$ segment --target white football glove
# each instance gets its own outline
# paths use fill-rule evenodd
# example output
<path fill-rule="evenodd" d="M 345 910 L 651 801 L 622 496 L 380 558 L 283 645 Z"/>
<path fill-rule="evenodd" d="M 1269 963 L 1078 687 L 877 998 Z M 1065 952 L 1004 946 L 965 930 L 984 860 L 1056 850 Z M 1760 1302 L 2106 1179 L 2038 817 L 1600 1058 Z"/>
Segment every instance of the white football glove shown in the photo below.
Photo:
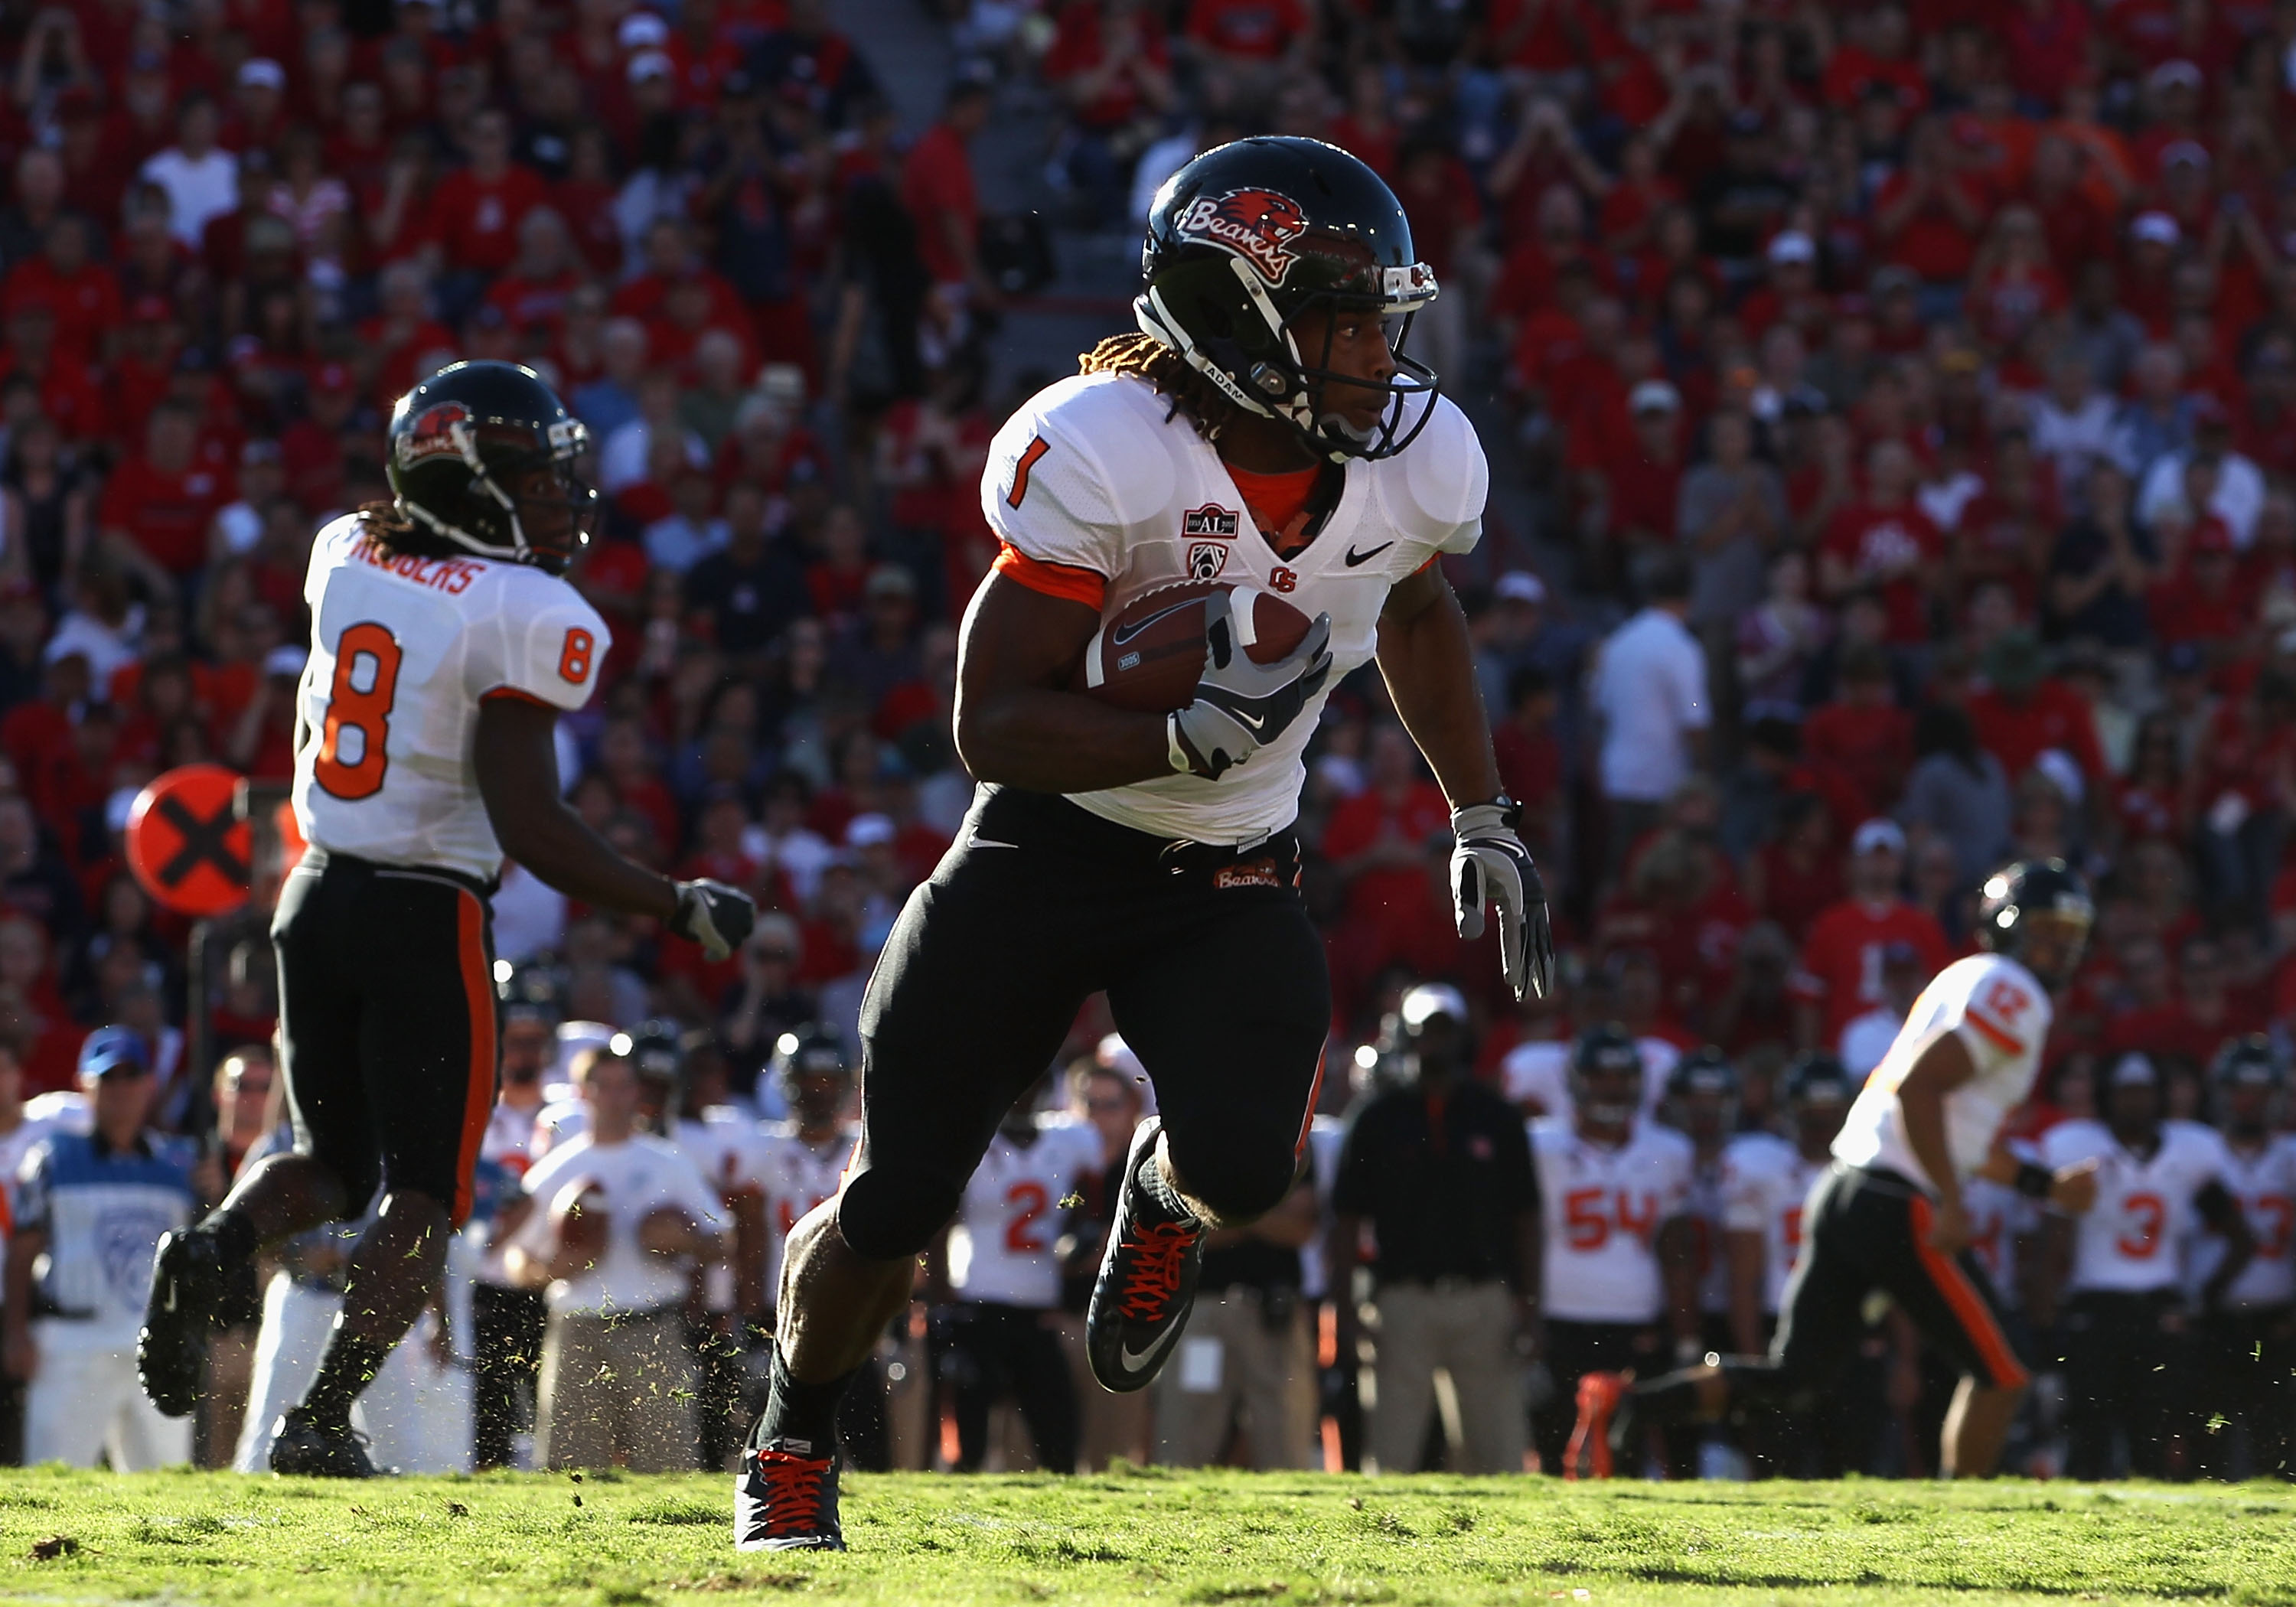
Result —
<path fill-rule="evenodd" d="M 1522 810 L 1519 805 L 1503 801 L 1467 806 L 1452 813 L 1455 845 L 1450 866 L 1457 933 L 1464 939 L 1478 939 L 1484 931 L 1486 898 L 1497 906 L 1504 973 L 1518 1001 L 1551 996 L 1556 963 L 1543 882 L 1518 832 Z"/>
<path fill-rule="evenodd" d="M 713 963 L 724 961 L 750 936 L 756 921 L 756 906 L 750 895 L 724 883 L 708 878 L 676 883 L 678 906 L 668 922 L 670 931 L 700 946 L 706 959 Z"/>
<path fill-rule="evenodd" d="M 1277 739 L 1321 687 L 1333 662 L 1328 646 L 1331 627 L 1328 613 L 1318 615 L 1298 646 L 1284 658 L 1266 665 L 1255 663 L 1236 640 L 1229 592 L 1217 591 L 1207 596 L 1205 609 L 1206 665 L 1193 701 L 1173 715 L 1174 733 L 1193 773 L 1214 780 L 1229 768 L 1242 764 L 1258 748 Z"/>

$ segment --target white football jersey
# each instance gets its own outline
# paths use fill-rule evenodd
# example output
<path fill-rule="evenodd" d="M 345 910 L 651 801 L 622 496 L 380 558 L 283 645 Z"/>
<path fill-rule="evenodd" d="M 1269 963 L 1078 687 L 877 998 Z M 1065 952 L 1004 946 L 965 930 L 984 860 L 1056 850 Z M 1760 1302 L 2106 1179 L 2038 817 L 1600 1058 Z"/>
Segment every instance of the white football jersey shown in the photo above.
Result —
<path fill-rule="evenodd" d="M 707 1110 L 702 1119 L 678 1119 L 673 1142 L 723 1199 L 748 1191 L 763 1193 L 765 1136 L 758 1124 L 727 1105 Z M 706 1308 L 713 1312 L 731 1311 L 736 1304 L 738 1286 L 737 1272 L 729 1259 L 711 1263 L 704 1271 L 701 1289 Z M 730 1206 L 726 1215 L 730 1234 L 734 1218 Z"/>
<path fill-rule="evenodd" d="M 2285 1305 L 2296 1299 L 2296 1135 L 2276 1135 L 2261 1150 L 2247 1154 L 2227 1144 L 2227 1185 L 2240 1204 L 2256 1244 L 2253 1258 L 2225 1292 L 2227 1308 L 2262 1308 Z M 2217 1234 L 2204 1233 L 2193 1243 L 2186 1291 L 2195 1296 L 2221 1263 L 2225 1243 Z"/>
<path fill-rule="evenodd" d="M 948 1242 L 948 1273 L 951 1288 L 964 1300 L 1048 1310 L 1060 1305 L 1061 1270 L 1055 1246 L 1070 1208 L 1062 1203 L 1079 1193 L 1086 1179 L 1104 1166 L 1099 1132 L 1087 1123 L 1058 1119 L 1043 1122 L 1034 1141 L 1024 1147 L 998 1133 L 969 1182 Z"/>
<path fill-rule="evenodd" d="M 800 1139 L 794 1122 L 761 1125 L 758 1154 L 760 1184 L 764 1190 L 767 1245 L 766 1291 L 768 1304 L 776 1302 L 786 1239 L 799 1220 L 837 1194 L 845 1168 L 853 1157 L 857 1134 L 854 1128 L 840 1127 L 832 1138 L 816 1147 Z"/>
<path fill-rule="evenodd" d="M 1988 953 L 1964 957 L 1939 972 L 1918 996 L 1893 1045 L 1861 1088 L 1832 1148 L 1834 1156 L 1848 1165 L 1887 1168 L 1933 1191 L 1935 1186 L 1906 1140 L 1898 1089 L 1921 1054 L 1944 1031 L 1957 1032 L 1969 1053 L 1976 1074 L 1944 1096 L 1947 1146 L 1955 1172 L 1965 1179 L 1985 1159 L 2005 1116 L 2027 1098 L 2038 1068 L 2038 1058 L 2054 1012 L 2046 991 L 2030 972 L 2010 957 Z"/>
<path fill-rule="evenodd" d="M 1723 1226 L 1727 1231 L 1760 1234 L 1765 1250 L 1762 1311 L 1773 1315 L 1780 1309 L 1784 1288 L 1801 1249 L 1804 1205 L 1810 1188 L 1826 1168 L 1805 1160 L 1794 1145 L 1775 1135 L 1757 1131 L 1734 1138 L 1723 1156 Z"/>
<path fill-rule="evenodd" d="M 1292 822 L 1306 774 L 1301 756 L 1329 693 L 1374 653 L 1378 618 L 1391 587 L 1442 553 L 1469 552 L 1480 537 L 1488 470 L 1472 425 L 1450 400 L 1439 397 L 1419 438 L 1394 458 L 1347 463 L 1343 494 L 1310 545 L 1281 559 L 1264 538 L 1217 452 L 1143 380 L 1105 373 L 1065 379 L 1040 392 L 1013 414 L 993 440 L 981 484 L 982 506 L 991 529 L 1021 564 L 1113 615 L 1138 594 L 1165 585 L 1216 578 L 1279 596 L 1309 616 L 1330 614 L 1332 666 L 1323 689 L 1281 735 L 1218 782 L 1182 774 L 1073 797 L 1086 810 L 1157 836 L 1225 843 L 1251 841 Z"/>
<path fill-rule="evenodd" d="M 1972 1177 L 1964 1184 L 1963 1198 L 1972 1235 L 1969 1249 L 1982 1267 L 2001 1305 L 2014 1309 L 2022 1304 L 2019 1280 L 2019 1239 L 2035 1230 L 2039 1218 L 2039 1204 L 2007 1185 Z"/>
<path fill-rule="evenodd" d="M 1575 1116 L 1568 1074 L 1572 1044 L 1563 1040 L 1536 1040 L 1518 1045 L 1503 1058 L 1499 1072 L 1503 1091 L 1508 1102 L 1526 1110 L 1536 1103 L 1538 1115 L 1569 1121 Z M 1644 1073 L 1639 1113 L 1644 1120 L 1652 1119 L 1663 1095 L 1666 1079 L 1680 1059 L 1681 1051 L 1671 1042 L 1655 1036 L 1635 1040 Z"/>
<path fill-rule="evenodd" d="M 1661 1225 L 1687 1210 L 1694 1156 L 1692 1144 L 1680 1134 L 1647 1121 L 1636 1121 L 1624 1144 L 1611 1150 L 1583 1141 L 1567 1119 L 1542 1119 L 1529 1125 L 1541 1193 L 1545 1239 L 1543 1306 L 1546 1316 L 1569 1322 L 1650 1323 L 1660 1316 L 1665 1298 L 1654 1245 Z"/>
<path fill-rule="evenodd" d="M 587 701 L 611 638 L 604 622 L 568 581 L 533 566 L 464 555 L 448 558 L 385 557 L 365 533 L 359 515 L 346 515 L 321 529 L 314 542 L 304 591 L 313 620 L 311 649 L 299 689 L 299 736 L 292 796 L 298 827 L 315 846 L 390 865 L 447 867 L 483 881 L 497 874 L 503 857 L 477 786 L 472 750 L 480 704 L 491 696 L 518 697 L 570 712 Z"/>
<path fill-rule="evenodd" d="M 2181 1286 L 2186 1241 L 2202 1227 L 2194 1197 L 2212 1180 L 2230 1187 L 2231 1156 L 2219 1134 L 2197 1123 L 2172 1119 L 2161 1123 L 2158 1146 L 2149 1159 L 2141 1159 L 2123 1147 L 2103 1123 L 2084 1119 L 2062 1122 L 2042 1136 L 2041 1162 L 2054 1170 L 2093 1158 L 2098 1162 L 2096 1201 L 2078 1221 L 2068 1292 L 2093 1291 L 2144 1292 Z"/>

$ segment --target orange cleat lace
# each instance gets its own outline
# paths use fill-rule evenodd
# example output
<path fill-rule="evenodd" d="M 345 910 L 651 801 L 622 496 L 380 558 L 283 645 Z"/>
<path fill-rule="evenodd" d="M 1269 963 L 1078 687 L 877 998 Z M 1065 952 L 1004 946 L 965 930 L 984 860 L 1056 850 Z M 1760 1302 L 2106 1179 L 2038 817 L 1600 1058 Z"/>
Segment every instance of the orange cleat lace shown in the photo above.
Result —
<path fill-rule="evenodd" d="M 1136 1237 L 1126 1242 L 1122 1249 L 1132 1255 L 1121 1310 L 1125 1316 L 1136 1321 L 1153 1322 L 1162 1318 L 1166 1304 L 1177 1291 L 1189 1255 L 1201 1233 L 1201 1226 L 1171 1223 L 1140 1226 Z"/>
<path fill-rule="evenodd" d="M 770 1533 L 808 1531 L 820 1523 L 823 1486 L 832 1467 L 832 1459 L 807 1457 L 769 1447 L 757 1453 L 756 1466 L 763 1488 L 765 1526 Z"/>

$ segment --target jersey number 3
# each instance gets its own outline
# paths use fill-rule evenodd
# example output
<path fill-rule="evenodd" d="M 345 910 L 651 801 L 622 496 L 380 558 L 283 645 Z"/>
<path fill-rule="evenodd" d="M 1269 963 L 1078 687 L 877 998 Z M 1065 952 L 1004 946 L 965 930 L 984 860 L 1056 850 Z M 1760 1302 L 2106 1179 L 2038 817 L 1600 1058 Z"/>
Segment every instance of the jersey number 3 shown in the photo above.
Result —
<path fill-rule="evenodd" d="M 387 766 L 388 726 L 403 655 L 396 638 L 386 627 L 368 620 L 345 628 L 336 648 L 336 667 L 323 727 L 320 752 L 315 765 L 315 779 L 329 795 L 349 802 L 370 798 L 382 787 Z"/>

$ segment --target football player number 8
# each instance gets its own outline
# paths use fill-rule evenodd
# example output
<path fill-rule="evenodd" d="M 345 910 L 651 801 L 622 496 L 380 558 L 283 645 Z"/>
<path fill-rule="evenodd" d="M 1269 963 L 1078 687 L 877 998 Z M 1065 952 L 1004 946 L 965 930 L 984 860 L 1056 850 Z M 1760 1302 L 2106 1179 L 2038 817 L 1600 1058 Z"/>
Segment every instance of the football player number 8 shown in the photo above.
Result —
<path fill-rule="evenodd" d="M 335 672 L 323 726 L 320 753 L 315 766 L 315 778 L 323 790 L 336 798 L 352 802 L 371 797 L 382 787 L 387 764 L 388 726 L 403 654 L 395 636 L 381 624 L 362 621 L 345 629 L 337 645 Z"/>

